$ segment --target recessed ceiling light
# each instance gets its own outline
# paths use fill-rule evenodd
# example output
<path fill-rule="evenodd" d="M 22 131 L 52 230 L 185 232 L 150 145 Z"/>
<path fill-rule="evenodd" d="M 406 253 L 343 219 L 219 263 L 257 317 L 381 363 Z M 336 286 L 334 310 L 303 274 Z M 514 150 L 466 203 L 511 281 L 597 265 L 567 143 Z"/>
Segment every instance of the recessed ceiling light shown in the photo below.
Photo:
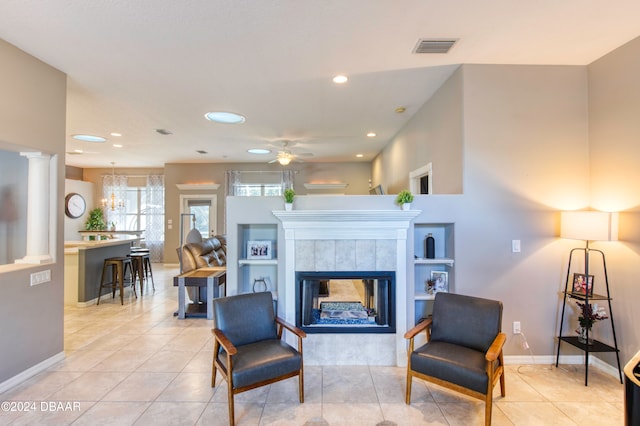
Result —
<path fill-rule="evenodd" d="M 246 151 L 252 154 L 263 155 L 271 153 L 271 150 L 259 148 L 255 148 L 257 149 L 249 149 Z"/>
<path fill-rule="evenodd" d="M 333 78 L 333 82 L 337 84 L 343 84 L 347 82 L 348 81 L 348 77 L 344 75 L 338 75 Z"/>
<path fill-rule="evenodd" d="M 79 149 L 74 149 L 73 153 L 74 152 L 79 154 L 83 153 L 83 150 Z"/>
<path fill-rule="evenodd" d="M 80 134 L 76 134 L 71 136 L 77 140 L 85 141 L 86 142 L 101 143 L 106 141 L 106 139 L 102 137 L 92 135 Z"/>
<path fill-rule="evenodd" d="M 363 156 L 363 154 L 357 154 L 356 157 L 358 158 L 362 158 Z"/>
<path fill-rule="evenodd" d="M 109 134 L 112 136 L 115 137 L 121 137 L 122 135 L 121 133 L 113 132 Z"/>
<path fill-rule="evenodd" d="M 397 107 L 395 110 L 395 112 L 400 114 L 405 112 L 406 110 L 406 108 L 404 107 Z"/>
<path fill-rule="evenodd" d="M 121 144 L 113 144 L 112 146 L 116 148 L 121 148 L 124 146 Z"/>
<path fill-rule="evenodd" d="M 214 122 L 228 124 L 240 124 L 245 122 L 245 117 L 239 114 L 228 112 L 220 111 L 222 112 L 209 112 L 204 115 L 206 119 Z"/>
<path fill-rule="evenodd" d="M 369 132 L 368 134 L 367 132 L 367 137 L 372 138 L 377 136 L 378 135 L 374 132 Z"/>

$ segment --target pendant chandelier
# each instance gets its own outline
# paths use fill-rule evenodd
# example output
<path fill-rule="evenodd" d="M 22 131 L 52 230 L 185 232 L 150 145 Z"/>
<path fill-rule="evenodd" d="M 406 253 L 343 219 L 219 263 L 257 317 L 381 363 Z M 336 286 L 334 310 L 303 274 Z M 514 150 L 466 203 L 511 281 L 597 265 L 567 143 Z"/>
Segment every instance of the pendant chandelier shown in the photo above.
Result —
<path fill-rule="evenodd" d="M 112 212 L 118 209 L 124 208 L 125 205 L 124 200 L 116 198 L 114 189 L 116 185 L 115 176 L 115 162 L 111 162 L 112 166 L 112 190 L 111 194 L 109 198 L 102 198 L 102 204 L 103 208 L 109 207 Z"/>

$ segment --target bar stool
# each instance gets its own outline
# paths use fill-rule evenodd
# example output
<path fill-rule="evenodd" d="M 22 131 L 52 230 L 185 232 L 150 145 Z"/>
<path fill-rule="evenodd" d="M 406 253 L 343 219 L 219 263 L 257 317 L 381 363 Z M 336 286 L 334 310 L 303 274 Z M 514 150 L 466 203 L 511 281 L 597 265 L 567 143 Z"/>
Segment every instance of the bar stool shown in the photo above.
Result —
<path fill-rule="evenodd" d="M 144 276 L 144 279 L 147 279 L 151 278 L 152 288 L 155 292 L 155 286 L 150 258 L 150 253 L 149 249 L 140 247 L 131 247 L 131 254 L 132 258 L 139 256 L 141 257 L 140 269 L 139 270 L 142 274 L 140 277 Z M 142 277 L 141 280 L 141 288 L 142 286 Z M 142 288 L 141 291 L 142 294 Z"/>
<path fill-rule="evenodd" d="M 127 257 L 112 257 L 104 260 L 103 268 L 97 303 L 98 306 L 103 288 L 110 288 L 112 291 L 112 298 L 115 297 L 116 288 L 120 290 L 120 294 L 121 304 L 124 305 L 124 279 L 127 266 L 131 272 L 132 282 L 132 289 L 137 299 L 137 295 L 135 289 L 135 277 L 131 258 Z M 112 279 L 111 282 L 105 282 L 106 274 L 109 269 L 111 269 L 111 275 Z"/>

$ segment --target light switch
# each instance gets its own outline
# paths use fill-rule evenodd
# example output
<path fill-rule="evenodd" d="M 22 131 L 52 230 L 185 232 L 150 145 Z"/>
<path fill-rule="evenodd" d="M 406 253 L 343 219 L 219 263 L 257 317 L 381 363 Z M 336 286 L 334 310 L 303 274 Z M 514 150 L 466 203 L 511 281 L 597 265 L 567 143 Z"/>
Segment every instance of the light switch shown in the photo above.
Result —
<path fill-rule="evenodd" d="M 521 241 L 519 240 L 512 240 L 512 251 L 513 253 L 517 253 L 521 252 Z"/>

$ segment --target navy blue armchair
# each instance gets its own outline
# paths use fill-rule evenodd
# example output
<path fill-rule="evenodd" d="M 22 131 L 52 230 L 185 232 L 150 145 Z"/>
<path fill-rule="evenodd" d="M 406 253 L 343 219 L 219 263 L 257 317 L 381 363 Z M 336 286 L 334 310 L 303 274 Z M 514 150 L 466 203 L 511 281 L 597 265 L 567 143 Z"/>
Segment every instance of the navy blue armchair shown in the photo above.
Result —
<path fill-rule="evenodd" d="M 409 341 L 406 393 L 406 404 L 410 405 L 412 378 L 416 377 L 485 401 L 485 425 L 491 425 L 492 401 L 493 389 L 499 380 L 502 398 L 505 396 L 504 363 L 502 350 L 507 335 L 501 332 L 502 312 L 502 302 L 451 293 L 438 293 L 435 298 L 432 317 L 420 323 L 404 334 Z M 414 350 L 414 339 L 421 331 L 426 331 L 427 343 Z"/>
<path fill-rule="evenodd" d="M 299 394 L 300 403 L 304 403 L 303 362 L 302 339 L 307 336 L 303 331 L 285 322 L 276 316 L 274 312 L 272 296 L 270 292 L 260 292 L 213 299 L 213 306 L 215 326 L 213 330 L 214 344 L 211 387 L 215 386 L 216 374 L 219 370 L 228 386 L 229 423 L 234 426 L 234 395 L 255 388 L 292 377 L 298 376 Z M 297 335 L 298 345 L 297 351 L 281 339 L 284 328 Z"/>

